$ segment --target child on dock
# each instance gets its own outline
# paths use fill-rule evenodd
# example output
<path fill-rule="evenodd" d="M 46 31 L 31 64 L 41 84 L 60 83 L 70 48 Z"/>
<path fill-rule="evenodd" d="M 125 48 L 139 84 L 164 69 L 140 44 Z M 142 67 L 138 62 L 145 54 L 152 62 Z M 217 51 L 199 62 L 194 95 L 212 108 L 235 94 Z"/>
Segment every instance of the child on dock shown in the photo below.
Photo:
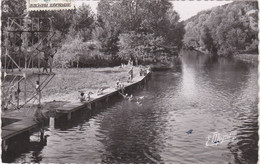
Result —
<path fill-rule="evenodd" d="M 80 95 L 79 100 L 80 98 L 80 102 L 82 102 L 86 101 L 86 98 L 84 92 L 81 92 Z"/>
<path fill-rule="evenodd" d="M 97 91 L 97 96 L 102 95 L 104 90 L 104 88 L 99 88 Z"/>
<path fill-rule="evenodd" d="M 120 89 L 120 79 L 118 79 L 116 83 L 116 89 Z"/>
<path fill-rule="evenodd" d="M 89 91 L 87 97 L 87 101 L 90 101 L 91 98 L 90 95 L 93 94 L 93 93 Z"/>

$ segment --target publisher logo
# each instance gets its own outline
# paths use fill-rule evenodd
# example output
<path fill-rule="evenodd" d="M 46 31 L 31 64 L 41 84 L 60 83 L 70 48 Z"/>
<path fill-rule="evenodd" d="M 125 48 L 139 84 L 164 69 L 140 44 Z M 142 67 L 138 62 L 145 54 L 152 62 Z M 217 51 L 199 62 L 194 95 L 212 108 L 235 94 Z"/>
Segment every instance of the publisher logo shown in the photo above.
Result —
<path fill-rule="evenodd" d="M 231 142 L 235 140 L 236 139 L 235 134 L 236 133 L 232 132 L 228 134 L 223 134 L 216 132 L 211 133 L 210 136 L 209 134 L 206 142 L 206 146 L 218 146 L 216 145 L 221 144 L 225 142 Z"/>

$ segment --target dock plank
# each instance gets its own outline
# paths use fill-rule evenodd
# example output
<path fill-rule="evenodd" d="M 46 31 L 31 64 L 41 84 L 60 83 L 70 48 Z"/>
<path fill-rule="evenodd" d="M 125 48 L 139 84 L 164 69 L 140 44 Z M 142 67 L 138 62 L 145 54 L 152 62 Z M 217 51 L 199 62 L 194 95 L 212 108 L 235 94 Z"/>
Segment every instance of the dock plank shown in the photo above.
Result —
<path fill-rule="evenodd" d="M 104 90 L 102 95 L 92 95 L 90 100 L 85 102 L 85 103 L 78 102 L 70 103 L 56 109 L 56 112 L 59 113 L 71 113 L 79 109 L 81 109 L 87 107 L 87 106 L 102 100 L 110 97 L 111 96 L 116 94 L 121 91 L 121 89 L 109 88 L 108 88 Z M 123 82 L 123 83 L 126 89 L 127 88 L 137 84 L 145 79 L 150 73 L 149 73 L 145 76 L 138 76 L 133 79 L 132 82 Z"/>
<path fill-rule="evenodd" d="M 34 123 L 30 122 L 23 121 L 19 121 L 19 122 L 14 123 L 1 128 L 4 130 L 8 130 L 19 131 L 25 131 L 33 127 L 37 126 L 37 124 L 35 121 Z"/>
<path fill-rule="evenodd" d="M 5 139 L 13 136 L 17 134 L 15 132 L 17 131 L 9 130 L 2 129 L 1 131 L 1 135 L 2 139 Z"/>

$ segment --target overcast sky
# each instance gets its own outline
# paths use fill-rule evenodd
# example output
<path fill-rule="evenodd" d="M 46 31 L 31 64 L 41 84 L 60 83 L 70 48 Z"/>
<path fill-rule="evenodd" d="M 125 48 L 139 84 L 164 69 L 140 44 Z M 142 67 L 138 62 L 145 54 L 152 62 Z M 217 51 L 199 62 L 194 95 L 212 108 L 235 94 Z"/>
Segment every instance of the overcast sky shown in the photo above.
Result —
<path fill-rule="evenodd" d="M 216 6 L 224 5 L 225 4 L 233 2 L 231 1 L 172 1 L 173 5 L 174 5 L 174 9 L 178 12 L 181 18 L 181 20 L 185 20 L 195 15 L 199 12 L 203 10 L 206 10 Z"/>
<path fill-rule="evenodd" d="M 179 14 L 181 18 L 181 20 L 185 20 L 195 15 L 199 12 L 203 10 L 206 10 L 216 6 L 224 5 L 225 4 L 233 2 L 231 1 L 172 1 L 174 0 L 170 1 L 173 3 L 174 7 L 174 8 Z M 76 6 L 78 6 L 82 4 L 83 3 L 89 4 L 94 12 L 96 12 L 96 8 L 98 3 L 98 0 L 75 0 L 76 2 Z"/>

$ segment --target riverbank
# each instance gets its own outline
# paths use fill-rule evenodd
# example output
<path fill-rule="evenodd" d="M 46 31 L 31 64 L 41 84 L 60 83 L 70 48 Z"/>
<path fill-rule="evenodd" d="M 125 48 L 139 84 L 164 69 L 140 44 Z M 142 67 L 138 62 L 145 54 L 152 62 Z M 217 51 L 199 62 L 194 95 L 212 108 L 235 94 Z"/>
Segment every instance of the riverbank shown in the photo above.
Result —
<path fill-rule="evenodd" d="M 258 64 L 258 54 L 240 53 L 242 54 L 233 55 L 232 58 L 242 61 L 252 64 L 257 66 Z M 193 50 L 204 54 L 209 54 L 208 52 L 201 50 L 197 48 L 196 48 Z"/>
<path fill-rule="evenodd" d="M 258 54 L 237 54 L 239 55 L 234 55 L 233 57 L 238 60 L 239 60 L 249 63 L 256 65 L 258 65 Z"/>
<path fill-rule="evenodd" d="M 85 92 L 83 93 L 91 92 L 95 94 L 98 89 L 101 88 L 107 89 L 110 88 L 115 88 L 117 79 L 120 79 L 121 83 L 127 81 L 128 75 L 129 67 L 122 68 L 118 67 L 107 67 L 105 68 L 83 68 L 75 69 L 77 68 L 67 69 L 53 69 L 56 75 L 48 85 L 43 89 L 42 94 L 42 106 L 44 110 L 50 106 L 54 108 L 67 103 L 79 102 L 79 96 L 80 92 Z M 13 110 L 2 111 L 2 116 L 16 116 L 20 118 L 27 117 L 32 117 L 35 110 L 37 106 L 36 102 L 31 102 L 24 107 L 19 110 L 21 111 Z M 133 67 L 134 77 L 138 76 L 139 72 L 139 67 Z M 38 77 L 32 77 L 30 81 L 36 81 Z M 27 87 L 32 87 L 31 85 Z"/>
<path fill-rule="evenodd" d="M 110 97 L 118 94 L 118 88 L 116 88 L 116 81 L 120 79 L 120 83 L 122 83 L 127 91 L 131 92 L 130 90 L 138 84 L 144 81 L 145 84 L 147 76 L 140 76 L 138 67 L 134 67 L 134 75 L 132 81 L 127 80 L 129 68 L 113 67 L 115 68 L 90 69 L 76 70 L 56 70 L 58 77 L 52 83 L 49 87 L 47 87 L 44 94 L 49 94 L 41 105 L 41 112 L 45 119 L 40 122 L 36 121 L 35 114 L 38 108 L 38 104 L 29 104 L 25 106 L 19 110 L 8 110 L 2 112 L 2 137 L 4 148 L 6 151 L 9 139 L 16 136 L 29 132 L 36 128 L 37 128 L 38 124 L 45 120 L 48 120 L 49 117 L 56 117 L 57 112 L 60 114 L 64 114 L 64 110 L 67 115 L 69 120 L 71 117 L 71 113 L 78 110 L 86 107 L 91 110 L 93 105 L 95 106 L 104 99 L 107 103 Z M 85 103 L 81 103 L 78 97 L 80 92 L 89 92 L 93 90 L 93 94 L 90 96 L 90 100 Z M 99 95 L 96 92 L 98 88 L 103 88 L 103 94 Z M 51 94 L 53 90 L 52 86 L 56 88 L 56 94 Z M 65 88 L 59 88 L 62 84 Z M 72 89 L 81 89 L 76 91 Z M 75 80 L 76 77 L 80 80 Z M 62 94 L 66 94 L 63 97 Z"/>

